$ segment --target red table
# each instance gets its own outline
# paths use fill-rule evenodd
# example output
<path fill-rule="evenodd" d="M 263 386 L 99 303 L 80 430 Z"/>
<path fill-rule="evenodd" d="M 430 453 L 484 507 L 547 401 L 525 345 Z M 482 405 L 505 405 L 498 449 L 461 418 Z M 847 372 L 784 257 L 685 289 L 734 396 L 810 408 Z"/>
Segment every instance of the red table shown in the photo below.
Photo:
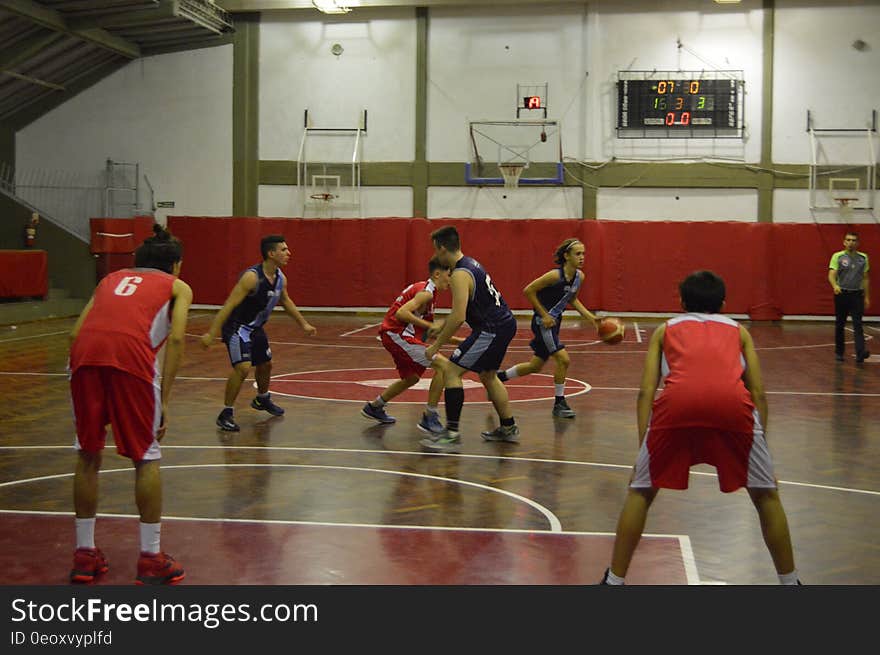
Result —
<path fill-rule="evenodd" d="M 46 250 L 0 250 L 0 298 L 41 297 L 45 297 L 48 292 L 48 259 Z"/>

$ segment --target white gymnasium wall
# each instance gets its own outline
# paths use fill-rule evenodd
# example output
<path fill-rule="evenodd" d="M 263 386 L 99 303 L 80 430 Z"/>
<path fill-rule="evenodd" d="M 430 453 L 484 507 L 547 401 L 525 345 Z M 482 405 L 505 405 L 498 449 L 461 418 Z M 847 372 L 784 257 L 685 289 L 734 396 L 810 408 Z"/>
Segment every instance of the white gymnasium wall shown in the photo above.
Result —
<path fill-rule="evenodd" d="M 329 16 L 314 12 L 262 15 L 260 37 L 260 159 L 265 160 L 298 160 L 303 136 L 304 112 L 308 109 L 311 127 L 359 127 L 363 110 L 367 110 L 366 129 L 360 153 L 363 162 L 413 161 L 415 153 L 415 88 L 416 30 L 415 9 L 409 8 L 377 10 L 360 10 L 344 16 Z M 362 187 L 360 209 L 304 206 L 296 186 L 259 186 L 259 212 L 261 216 L 349 217 L 390 216 L 412 216 L 412 188 Z M 350 162 L 355 150 L 355 134 L 320 132 L 307 137 L 304 161 Z M 332 49 L 337 43 L 343 51 L 333 55 Z"/>
<path fill-rule="evenodd" d="M 521 187 L 514 189 L 507 189 L 503 187 L 476 187 L 470 188 L 448 187 L 431 187 L 428 191 L 428 218 L 488 218 L 511 219 L 548 218 L 581 218 L 583 214 L 582 209 L 582 193 L 579 187 Z"/>
<path fill-rule="evenodd" d="M 757 221 L 757 191 L 749 189 L 650 188 L 630 188 L 626 189 L 601 189 L 597 201 L 597 211 L 599 219 L 631 220 L 682 221 Z"/>
<path fill-rule="evenodd" d="M 744 0 L 740 4 L 719 5 L 707 0 L 619 2 L 604 0 L 588 4 L 591 11 L 589 35 L 590 87 L 588 108 L 589 146 L 587 157 L 596 161 L 604 161 L 613 157 L 620 159 L 676 159 L 731 158 L 753 162 L 760 160 L 763 17 L 760 0 Z M 650 71 L 654 70 L 743 70 L 745 82 L 745 141 L 734 139 L 616 139 L 617 76 L 619 71 Z M 712 215 L 712 207 L 706 206 L 707 214 Z"/>
<path fill-rule="evenodd" d="M 841 1 L 829 6 L 803 0 L 777 0 L 774 49 L 774 81 L 773 160 L 780 163 L 806 163 L 810 161 L 811 149 L 806 127 L 806 111 L 811 111 L 815 128 L 870 128 L 872 110 L 880 111 L 880 2 L 873 0 L 854 2 Z M 865 134 L 856 137 L 823 139 L 821 146 L 834 151 L 832 157 L 853 158 L 852 164 L 865 161 L 867 152 Z M 860 38 L 868 47 L 860 51 L 852 46 Z M 880 140 L 875 136 L 875 157 L 880 158 Z"/>
<path fill-rule="evenodd" d="M 303 209 L 303 202 L 296 185 L 259 185 L 259 215 L 265 217 L 322 217 L 345 218 L 372 217 L 412 217 L 413 195 L 411 187 L 361 187 L 361 206 L 359 210 L 341 209 L 330 204 L 315 203 Z"/>
<path fill-rule="evenodd" d="M 157 201 L 172 200 L 177 204 L 166 213 L 187 215 L 230 215 L 232 205 L 232 45 L 154 56 L 134 61 L 21 130 L 16 134 L 16 165 L 19 170 L 42 169 L 83 172 L 103 171 L 108 158 L 122 162 L 138 162 L 155 189 Z"/>

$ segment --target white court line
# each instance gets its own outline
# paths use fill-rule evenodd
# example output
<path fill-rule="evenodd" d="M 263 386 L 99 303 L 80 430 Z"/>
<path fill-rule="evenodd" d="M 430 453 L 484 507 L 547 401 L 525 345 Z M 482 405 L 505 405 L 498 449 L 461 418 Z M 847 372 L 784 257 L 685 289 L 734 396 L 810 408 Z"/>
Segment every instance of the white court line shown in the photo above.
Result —
<path fill-rule="evenodd" d="M 642 343 L 641 331 L 637 322 L 634 321 L 633 324 L 634 331 L 636 336 L 636 339 L 638 343 Z"/>
<path fill-rule="evenodd" d="M 204 445 L 163 445 L 162 449 L 187 450 L 223 450 L 301 452 L 385 455 L 402 455 L 426 457 L 455 457 L 463 459 L 520 462 L 557 465 L 563 464 L 590 467 L 618 469 L 631 471 L 632 465 L 606 463 L 585 461 L 509 456 L 497 454 L 491 455 L 435 453 L 428 453 L 420 451 L 359 449 L 312 447 L 274 446 L 226 446 Z M 777 480 L 781 484 L 827 491 L 835 491 L 873 496 L 880 496 L 880 491 L 862 489 L 784 480 Z M 29 450 L 73 450 L 73 444 L 66 445 L 40 445 L 0 446 L 0 451 Z M 692 475 L 717 478 L 717 473 L 691 470 Z M 49 479 L 73 474 L 61 474 L 45 478 Z M 15 483 L 0 483 L 0 487 Z M 43 478 L 35 478 L 31 481 L 39 480 Z"/>
<path fill-rule="evenodd" d="M 161 520 L 206 522 L 215 523 L 226 523 L 296 525 L 323 527 L 372 528 L 388 529 L 502 533 L 519 534 L 550 533 L 549 530 L 539 529 L 439 526 L 355 523 L 273 519 L 257 519 L 169 516 L 163 515 Z M 72 511 L 25 510 L 0 509 L 0 514 L 72 517 Z M 560 530 L 552 533 L 567 536 L 590 536 L 615 537 L 614 532 Z M 684 535 L 655 533 L 645 533 L 643 537 L 652 538 L 675 539 L 688 538 Z M 97 517 L 135 519 L 140 515 L 108 513 L 98 512 Z"/>
<path fill-rule="evenodd" d="M 325 469 L 378 473 L 427 479 L 472 487 L 504 495 L 528 505 L 542 514 L 549 523 L 551 532 L 561 532 L 562 528 L 559 519 L 547 508 L 531 499 L 509 491 L 479 483 L 440 476 L 400 471 L 359 467 L 322 465 L 245 463 L 237 464 L 216 464 L 162 465 L 163 470 L 211 468 L 250 468 Z M 0 488 L 33 482 L 72 477 L 75 473 L 64 473 L 55 475 L 24 479 L 0 483 Z M 130 472 L 132 468 L 100 470 L 101 474 L 109 473 Z"/>
<path fill-rule="evenodd" d="M 770 395 L 781 395 L 835 397 L 880 397 L 880 393 L 826 392 L 776 391 L 765 391 Z M 640 388 L 634 387 L 609 387 L 595 386 L 574 378 L 566 379 L 584 385 L 584 389 L 573 395 L 578 395 L 591 391 L 637 392 Z M 67 373 L 52 373 L 9 371 L 0 371 L 0 376 L 27 376 L 68 377 Z M 306 396 L 276 392 L 280 395 L 301 398 L 308 400 L 321 400 L 337 402 L 364 402 L 360 400 L 325 398 Z M 205 381 L 226 382 L 228 378 L 214 377 L 177 376 L 175 380 L 190 381 Z M 270 379 L 278 379 L 300 374 L 296 372 L 273 375 Z M 350 381 L 343 380 L 335 381 L 314 381 L 310 382 L 343 383 L 353 383 Z M 509 402 L 528 402 L 548 399 L 530 399 L 512 400 Z M 421 401 L 411 403 L 407 401 L 395 401 L 395 404 L 421 404 Z M 353 370 L 393 370 L 383 368 L 375 369 L 366 368 Z M 541 376 L 552 377 L 550 374 L 534 373 L 533 376 Z M 470 402 L 469 404 L 485 404 L 489 401 Z M 323 371 L 304 371 L 303 373 L 311 373 Z M 538 388 L 534 386 L 520 385 L 529 388 Z M 880 363 L 879 358 L 876 363 Z"/>
<path fill-rule="evenodd" d="M 27 336 L 4 339 L 0 339 L 0 343 L 4 343 L 39 338 L 47 336 L 51 336 L 63 334 L 68 334 L 71 330 L 65 330 L 59 331 L 39 334 Z"/>
<path fill-rule="evenodd" d="M 370 328 L 379 326 L 383 323 L 380 322 L 378 323 L 368 324 L 360 328 L 346 332 L 340 335 L 340 337 L 345 337 Z"/>

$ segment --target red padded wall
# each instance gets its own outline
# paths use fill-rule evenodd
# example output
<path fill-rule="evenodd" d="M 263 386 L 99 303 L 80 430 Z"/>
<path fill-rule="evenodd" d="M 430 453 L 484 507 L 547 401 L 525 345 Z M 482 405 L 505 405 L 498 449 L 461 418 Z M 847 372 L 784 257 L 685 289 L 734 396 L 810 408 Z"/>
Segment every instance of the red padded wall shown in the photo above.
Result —
<path fill-rule="evenodd" d="M 831 253 L 841 249 L 846 227 L 833 225 L 724 222 L 657 222 L 558 220 L 435 219 L 407 218 L 341 219 L 169 217 L 169 227 L 185 244 L 183 278 L 193 286 L 196 303 L 222 304 L 243 269 L 260 261 L 259 242 L 264 234 L 284 234 L 294 255 L 286 270 L 291 297 L 298 305 L 317 307 L 386 307 L 408 283 L 427 277 L 427 262 L 433 253 L 429 233 L 444 225 L 455 225 L 461 234 L 463 251 L 483 263 L 512 309 L 530 308 L 521 290 L 532 280 L 553 267 L 553 250 L 565 239 L 575 235 L 587 245 L 586 284 L 579 298 L 588 309 L 615 312 L 678 312 L 677 282 L 694 270 L 708 267 L 723 276 L 728 287 L 727 313 L 747 314 L 759 320 L 776 319 L 785 314 L 833 314 L 827 268 Z M 859 225 L 862 249 L 870 255 L 880 240 L 880 225 Z M 440 307 L 449 307 L 450 298 L 444 294 L 439 300 Z M 876 271 L 871 271 L 875 289 L 880 280 Z"/>

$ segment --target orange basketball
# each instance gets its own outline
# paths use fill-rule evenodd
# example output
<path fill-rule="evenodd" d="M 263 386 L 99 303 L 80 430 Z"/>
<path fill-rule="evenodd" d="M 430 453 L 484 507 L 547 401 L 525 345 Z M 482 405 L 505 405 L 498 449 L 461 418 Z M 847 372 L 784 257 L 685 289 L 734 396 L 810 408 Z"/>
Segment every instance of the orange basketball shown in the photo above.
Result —
<path fill-rule="evenodd" d="M 604 343 L 613 345 L 621 342 L 624 338 L 625 328 L 623 322 L 616 318 L 612 317 L 601 318 L 598 328 L 598 336 Z"/>

